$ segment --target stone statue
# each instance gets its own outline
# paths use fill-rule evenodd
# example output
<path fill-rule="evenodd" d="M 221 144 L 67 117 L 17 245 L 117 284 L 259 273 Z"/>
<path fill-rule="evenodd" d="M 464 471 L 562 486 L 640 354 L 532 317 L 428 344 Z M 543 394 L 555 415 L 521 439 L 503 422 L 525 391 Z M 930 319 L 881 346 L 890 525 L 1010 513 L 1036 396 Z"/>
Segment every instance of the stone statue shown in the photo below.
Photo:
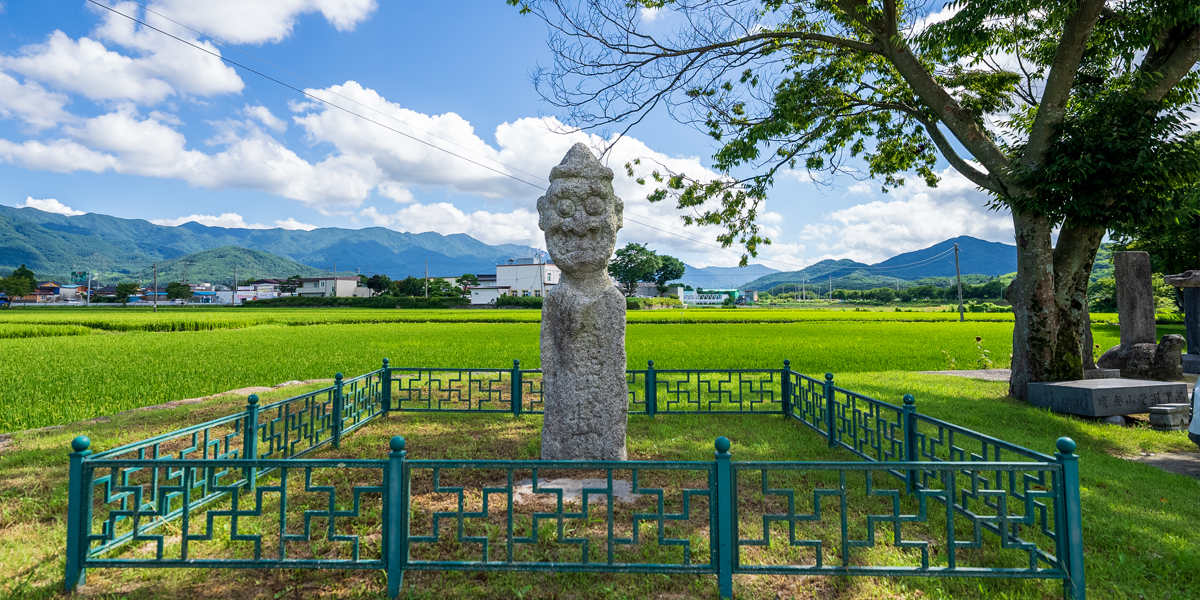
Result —
<path fill-rule="evenodd" d="M 623 203 L 612 190 L 613 171 L 603 166 L 582 143 L 574 145 L 551 172 L 548 192 L 538 200 L 539 226 L 545 233 L 548 251 L 561 273 L 561 281 L 546 295 L 542 312 L 540 347 L 545 412 L 542 433 L 542 460 L 625 460 L 628 399 L 625 346 L 626 300 L 607 276 L 607 267 L 615 247 L 617 232 L 623 225 Z"/>

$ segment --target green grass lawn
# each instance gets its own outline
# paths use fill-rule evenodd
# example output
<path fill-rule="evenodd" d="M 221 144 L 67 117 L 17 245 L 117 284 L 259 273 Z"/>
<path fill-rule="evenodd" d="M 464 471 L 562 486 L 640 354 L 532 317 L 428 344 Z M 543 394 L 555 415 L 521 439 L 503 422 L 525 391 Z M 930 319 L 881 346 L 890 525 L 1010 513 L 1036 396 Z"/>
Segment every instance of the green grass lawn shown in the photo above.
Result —
<path fill-rule="evenodd" d="M 1182 432 L 1162 433 L 1144 427 L 1120 428 L 1036 409 L 1005 397 L 1006 383 L 892 371 L 839 374 L 839 385 L 894 403 L 906 392 L 916 395 L 918 411 L 1048 454 L 1059 436 L 1070 436 L 1079 443 L 1086 570 L 1090 598 L 1191 598 L 1200 585 L 1200 482 L 1120 458 L 1143 452 L 1195 451 Z M 45 598 L 57 595 L 62 580 L 67 459 L 71 437 L 88 434 L 98 451 L 242 409 L 245 398 L 228 397 L 189 407 L 124 415 L 119 420 L 16 435 L 0 452 L 0 597 Z M 230 570 L 90 570 L 82 595 L 107 598 L 235 598 L 384 597 L 385 583 L 382 572 Z M 719 416 L 630 417 L 628 448 L 632 459 L 712 460 L 712 439 L 723 434 L 732 440 L 734 460 L 851 460 L 849 453 L 826 448 L 823 439 L 801 424 L 773 415 Z M 538 416 L 404 414 L 377 421 L 347 438 L 340 450 L 326 449 L 318 457 L 382 458 L 392 435 L 406 436 L 410 459 L 536 458 L 541 420 Z M 607 598 L 616 599 L 717 597 L 714 576 L 613 575 L 409 572 L 405 578 L 405 595 L 412 598 Z M 734 579 L 736 598 L 1058 598 L 1062 594 L 1059 582 L 967 579 L 877 578 L 808 578 L 781 576 L 739 576 Z M 786 561 L 798 555 L 776 543 L 769 549 L 756 549 L 755 560 Z M 896 550 L 884 545 L 860 555 L 874 561 L 898 560 Z M 436 506 L 437 498 L 420 496 L 415 507 L 417 517 Z M 748 538 L 762 522 L 744 514 L 740 527 Z M 296 394 L 305 388 L 290 388 L 262 395 L 265 402 Z M 969 555 L 976 560 L 1004 560 L 1004 554 L 996 550 Z M 940 532 L 932 525 L 924 534 L 935 540 Z M 799 488 L 797 499 L 811 495 L 811 489 Z"/>

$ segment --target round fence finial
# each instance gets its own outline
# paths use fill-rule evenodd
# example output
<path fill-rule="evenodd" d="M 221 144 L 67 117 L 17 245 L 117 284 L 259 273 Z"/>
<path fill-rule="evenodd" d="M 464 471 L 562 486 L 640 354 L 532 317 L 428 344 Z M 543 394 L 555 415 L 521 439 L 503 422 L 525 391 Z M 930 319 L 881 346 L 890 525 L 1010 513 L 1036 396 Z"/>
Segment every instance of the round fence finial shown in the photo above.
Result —
<path fill-rule="evenodd" d="M 1063 454 L 1073 454 L 1078 446 L 1075 441 L 1068 437 L 1060 437 L 1056 443 L 1056 447 L 1059 452 Z"/>
<path fill-rule="evenodd" d="M 785 368 L 790 368 L 790 360 L 785 358 L 784 363 Z"/>
<path fill-rule="evenodd" d="M 915 405 L 915 397 L 911 394 L 905 394 L 903 397 L 903 403 L 906 405 Z"/>
<path fill-rule="evenodd" d="M 825 379 L 828 381 L 832 381 L 834 377 L 833 373 L 828 373 L 828 371 L 825 375 Z"/>
<path fill-rule="evenodd" d="M 384 359 L 383 357 L 382 363 L 384 368 L 388 367 L 390 363 L 389 359 L 385 357 Z"/>
<path fill-rule="evenodd" d="M 395 436 L 389 441 L 389 446 L 392 452 L 400 452 L 404 450 L 406 445 L 405 439 L 401 436 Z"/>
<path fill-rule="evenodd" d="M 248 397 L 248 404 L 252 405 L 256 405 L 259 401 L 259 397 L 255 394 L 250 394 Z"/>
<path fill-rule="evenodd" d="M 71 441 L 71 447 L 76 452 L 82 452 L 90 449 L 91 440 L 86 436 L 82 435 L 75 438 Z"/>
<path fill-rule="evenodd" d="M 343 375 L 341 372 L 337 372 L 336 374 L 335 372 L 335 380 L 337 380 L 339 381 L 343 379 Z"/>
<path fill-rule="evenodd" d="M 519 368 L 520 362 L 520 360 L 518 359 L 514 359 L 513 362 L 513 367 L 515 368 Z"/>
<path fill-rule="evenodd" d="M 649 368 L 653 368 L 654 366 L 654 362 L 653 360 L 649 360 L 648 362 L 648 366 Z"/>
<path fill-rule="evenodd" d="M 729 451 L 731 447 L 731 443 L 729 439 L 724 436 L 716 438 L 714 446 L 717 452 L 725 453 Z"/>

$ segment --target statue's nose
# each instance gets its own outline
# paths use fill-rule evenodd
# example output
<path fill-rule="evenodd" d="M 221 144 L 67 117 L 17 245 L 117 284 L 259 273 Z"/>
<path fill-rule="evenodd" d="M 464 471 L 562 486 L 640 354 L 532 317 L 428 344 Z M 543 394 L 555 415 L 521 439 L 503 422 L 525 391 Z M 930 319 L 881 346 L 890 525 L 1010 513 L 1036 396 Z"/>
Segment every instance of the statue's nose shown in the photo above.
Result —
<path fill-rule="evenodd" d="M 578 214 L 568 220 L 568 227 L 577 235 L 583 235 L 596 227 L 595 219 L 589 218 L 585 215 L 580 215 Z"/>

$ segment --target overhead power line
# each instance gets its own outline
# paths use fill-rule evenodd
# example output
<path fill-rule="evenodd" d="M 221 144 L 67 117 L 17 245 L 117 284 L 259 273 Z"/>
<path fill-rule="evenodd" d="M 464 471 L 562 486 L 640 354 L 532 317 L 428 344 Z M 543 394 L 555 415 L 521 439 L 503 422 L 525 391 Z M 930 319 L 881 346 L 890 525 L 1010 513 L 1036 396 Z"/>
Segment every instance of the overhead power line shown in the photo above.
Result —
<path fill-rule="evenodd" d="M 242 64 L 147 23 L 133 16 L 125 14 L 95 0 L 87 1 L 159 33 L 167 36 L 216 58 L 276 83 L 321 103 L 372 123 L 417 142 L 503 176 L 531 186 L 544 191 L 544 186 L 527 181 L 511 174 L 481 163 L 406 133 L 359 113 L 338 105 L 290 84 Z"/>
<path fill-rule="evenodd" d="M 232 65 L 247 71 L 325 105 L 361 119 L 424 145 L 544 192 L 546 187 L 477 161 L 406 133 L 372 118 L 344 107 L 201 46 L 95 0 L 86 0 L 90 3 Z M 125 1 L 212 42 L 241 54 L 319 88 L 333 95 L 404 125 L 409 128 L 452 145 L 484 159 L 525 175 L 544 181 L 541 177 L 495 159 L 488 157 L 445 138 L 419 128 L 377 109 L 347 96 L 325 88 L 319 83 L 254 55 L 226 42 L 180 22 L 137 2 Z M 665 228 L 670 226 L 653 221 L 649 223 L 625 216 L 627 220 L 642 226 L 695 243 L 741 255 L 736 250 L 691 237 Z M 934 257 L 906 265 L 888 266 L 862 266 L 855 269 L 892 270 L 923 265 L 953 251 L 949 250 Z M 760 255 L 756 259 L 803 269 L 805 265 Z"/>
<path fill-rule="evenodd" d="M 422 129 L 392 115 L 340 93 L 334 91 L 321 84 L 280 66 L 261 58 L 223 40 L 193 28 L 139 3 L 126 0 L 146 11 L 189 31 L 218 45 L 227 48 L 319 88 L 329 93 L 403 125 L 409 128 L 445 142 L 465 151 L 520 173 L 536 178 L 541 179 L 541 176 L 525 171 L 514 166 L 489 157 L 446 138 Z"/>

